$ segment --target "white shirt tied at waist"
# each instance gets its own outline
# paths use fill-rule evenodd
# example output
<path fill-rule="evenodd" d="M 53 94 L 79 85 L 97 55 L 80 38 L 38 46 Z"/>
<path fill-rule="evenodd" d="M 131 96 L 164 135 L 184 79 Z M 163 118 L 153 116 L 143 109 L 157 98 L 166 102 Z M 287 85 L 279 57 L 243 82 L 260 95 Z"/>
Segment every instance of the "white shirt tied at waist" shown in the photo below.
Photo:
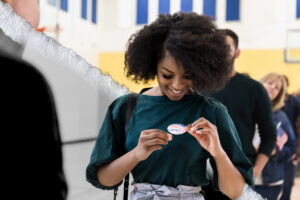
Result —
<path fill-rule="evenodd" d="M 197 187 L 180 185 L 176 188 L 170 187 L 163 185 L 158 185 L 142 183 L 136 183 L 135 185 L 134 183 L 134 188 L 131 194 L 131 200 L 204 200 L 204 199 L 203 195 L 199 192 L 203 189 L 201 187 Z"/>

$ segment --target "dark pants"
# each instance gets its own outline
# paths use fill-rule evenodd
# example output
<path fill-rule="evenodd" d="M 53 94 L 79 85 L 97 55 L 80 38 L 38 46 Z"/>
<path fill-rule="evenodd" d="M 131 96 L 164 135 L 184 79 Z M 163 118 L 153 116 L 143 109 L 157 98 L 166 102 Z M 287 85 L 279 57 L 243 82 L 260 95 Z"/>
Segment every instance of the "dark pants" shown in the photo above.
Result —
<path fill-rule="evenodd" d="M 282 191 L 283 185 L 269 186 L 262 185 L 260 186 L 255 186 L 255 191 L 260 194 L 263 198 L 267 198 L 267 200 L 277 200 L 278 197 L 281 191 Z"/>
<path fill-rule="evenodd" d="M 281 197 L 280 200 L 290 200 L 291 191 L 294 183 L 294 178 L 295 180 L 297 170 L 297 166 L 296 166 L 289 162 L 286 166 L 284 179 L 283 192 Z"/>

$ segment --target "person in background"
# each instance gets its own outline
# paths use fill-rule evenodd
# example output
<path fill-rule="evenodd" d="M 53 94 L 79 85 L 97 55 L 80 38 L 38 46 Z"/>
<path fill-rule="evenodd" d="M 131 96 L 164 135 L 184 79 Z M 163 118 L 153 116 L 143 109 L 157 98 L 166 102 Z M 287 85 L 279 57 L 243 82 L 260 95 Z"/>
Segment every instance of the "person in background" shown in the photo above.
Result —
<path fill-rule="evenodd" d="M 104 189 L 113 189 L 119 186 L 126 175 L 131 172 L 134 179 L 134 187 L 131 199 L 170 199 L 203 200 L 200 187 L 207 184 L 206 161 L 210 159 L 214 174 L 213 181 L 214 187 L 234 199 L 241 195 L 246 182 L 252 185 L 252 165 L 243 152 L 235 127 L 224 106 L 213 99 L 200 94 L 224 85 L 231 70 L 228 60 L 228 49 L 224 37 L 217 29 L 209 17 L 192 13 L 177 13 L 172 15 L 160 15 L 158 19 L 149 25 L 145 26 L 135 34 L 130 37 L 128 48 L 125 54 L 125 64 L 128 76 L 135 81 L 147 81 L 157 78 L 157 86 L 138 94 L 136 106 L 132 113 L 126 138 L 124 132 L 126 107 L 130 96 L 124 95 L 115 100 L 109 107 L 95 144 L 86 172 L 87 180 L 96 187 Z"/>
<path fill-rule="evenodd" d="M 211 94 L 212 97 L 218 100 L 226 106 L 231 117 L 235 125 L 241 141 L 243 150 L 253 165 L 253 175 L 255 179 L 260 175 L 267 162 L 276 142 L 276 129 L 273 122 L 271 103 L 267 93 L 263 86 L 258 82 L 248 77 L 237 72 L 235 68 L 235 60 L 240 56 L 240 50 L 238 47 L 239 40 L 237 34 L 227 28 L 218 30 L 226 36 L 226 41 L 230 49 L 230 59 L 232 67 L 232 70 L 229 76 L 230 79 L 225 88 L 220 91 L 215 92 Z M 261 140 L 261 144 L 259 148 L 257 153 L 252 144 L 256 124 L 258 124 Z M 208 186 L 206 194 L 211 195 L 211 199 L 227 199 L 229 198 L 218 196 L 218 192 L 213 191 L 212 192 Z"/>
<path fill-rule="evenodd" d="M 298 89 L 295 93 L 295 97 L 296 95 L 299 99 L 300 97 L 300 89 Z"/>
<path fill-rule="evenodd" d="M 285 174 L 284 183 L 283 194 L 282 192 L 281 200 L 289 200 L 290 198 L 291 192 L 297 172 L 297 164 L 298 166 L 297 160 L 299 160 L 300 154 L 300 103 L 300 99 L 293 95 L 288 94 L 286 90 L 285 97 L 285 105 L 282 110 L 285 112 L 289 119 L 293 128 L 295 136 L 298 140 L 296 156 L 288 162 L 286 167 L 287 169 Z M 287 76 L 282 76 L 284 77 L 287 84 L 288 87 L 289 85 L 289 81 Z"/>
<path fill-rule="evenodd" d="M 64 176 L 62 154 L 62 147 L 55 105 L 50 87 L 44 78 L 36 68 L 20 60 L 0 51 L 0 62 L 6 65 L 1 68 L 2 79 L 1 80 L 4 86 L 2 92 L 2 103 L 1 113 L 3 116 L 2 124 L 3 132 L 2 140 L 6 143 L 1 147 L 2 157 L 2 169 L 5 174 L 1 180 L 5 183 L 2 194 L 12 199 L 26 198 L 35 200 L 48 199 L 65 200 L 67 195 L 67 184 Z"/>
<path fill-rule="evenodd" d="M 11 199 L 31 199 L 35 200 L 46 199 L 66 200 L 68 188 L 63 169 L 62 147 L 56 109 L 51 89 L 44 77 L 35 67 L 22 60 L 23 47 L 5 35 L 0 28 L 0 59 L 2 66 L 1 72 L 2 76 L 1 80 L 3 85 L 2 96 L 3 102 L 1 112 L 4 117 L 3 128 L 5 131 L 2 138 L 6 145 L 2 145 L 2 149 L 3 154 L 2 161 L 5 174 L 2 178 L 4 183 L 3 195 Z M 15 12 L 21 12 L 25 19 L 31 19 L 37 23 L 39 20 L 38 0 L 11 0 L 6 2 L 11 4 L 16 8 Z M 35 19 L 26 16 L 37 16 Z M 32 12 L 25 12 L 27 10 Z"/>
<path fill-rule="evenodd" d="M 265 75 L 259 80 L 263 85 L 265 87 L 270 99 L 272 103 L 272 107 L 274 120 L 277 128 L 277 141 L 271 157 L 266 165 L 263 170 L 260 177 L 255 180 L 255 190 L 262 195 L 262 197 L 266 198 L 269 200 L 277 200 L 279 196 L 280 192 L 282 192 L 283 188 L 285 174 L 288 173 L 289 168 L 286 168 L 286 163 L 290 162 L 292 158 L 296 151 L 296 147 L 297 143 L 294 133 L 293 129 L 289 120 L 285 113 L 281 110 L 284 105 L 284 101 L 287 87 L 284 78 L 280 75 L 276 73 L 270 73 Z"/>

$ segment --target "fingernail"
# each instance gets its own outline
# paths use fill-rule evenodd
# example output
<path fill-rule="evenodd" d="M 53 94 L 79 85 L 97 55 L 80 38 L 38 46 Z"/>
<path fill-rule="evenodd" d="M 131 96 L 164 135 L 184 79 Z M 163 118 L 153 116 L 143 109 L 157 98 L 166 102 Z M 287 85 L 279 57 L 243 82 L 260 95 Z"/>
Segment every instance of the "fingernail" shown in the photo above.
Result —
<path fill-rule="evenodd" d="M 173 136 L 170 134 L 168 134 L 168 141 L 171 141 Z"/>

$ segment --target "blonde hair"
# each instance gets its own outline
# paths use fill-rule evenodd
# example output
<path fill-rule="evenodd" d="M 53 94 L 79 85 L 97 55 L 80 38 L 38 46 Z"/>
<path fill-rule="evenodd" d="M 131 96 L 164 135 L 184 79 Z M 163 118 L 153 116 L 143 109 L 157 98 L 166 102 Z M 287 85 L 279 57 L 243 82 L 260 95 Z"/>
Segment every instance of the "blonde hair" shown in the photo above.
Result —
<path fill-rule="evenodd" d="M 276 73 L 268 73 L 259 79 L 259 80 L 262 84 L 270 80 L 279 79 L 281 81 L 282 85 L 278 94 L 274 100 L 272 102 L 272 110 L 275 111 L 279 110 L 280 109 L 285 105 L 284 102 L 287 88 L 287 84 L 284 78 L 280 74 Z"/>

